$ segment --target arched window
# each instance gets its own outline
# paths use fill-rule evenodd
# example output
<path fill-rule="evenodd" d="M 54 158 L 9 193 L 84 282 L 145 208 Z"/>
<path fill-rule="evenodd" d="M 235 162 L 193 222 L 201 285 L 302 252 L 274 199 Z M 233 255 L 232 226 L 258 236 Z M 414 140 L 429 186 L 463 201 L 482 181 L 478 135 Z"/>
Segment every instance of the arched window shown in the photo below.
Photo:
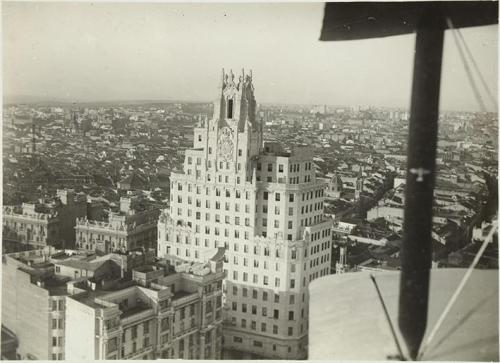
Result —
<path fill-rule="evenodd" d="M 227 113 L 227 118 L 232 119 L 233 115 L 233 100 L 231 99 L 228 100 Z"/>

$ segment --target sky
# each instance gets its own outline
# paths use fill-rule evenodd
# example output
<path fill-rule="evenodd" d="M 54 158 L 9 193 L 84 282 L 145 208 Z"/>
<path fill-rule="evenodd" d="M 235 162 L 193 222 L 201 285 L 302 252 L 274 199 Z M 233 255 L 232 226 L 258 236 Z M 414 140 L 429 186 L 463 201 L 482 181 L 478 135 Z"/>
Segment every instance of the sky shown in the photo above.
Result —
<path fill-rule="evenodd" d="M 252 68 L 257 102 L 269 103 L 347 105 L 367 105 L 405 108 L 409 107 L 415 38 L 413 34 L 386 38 L 340 42 L 319 42 L 323 11 L 323 3 L 232 3 L 178 4 L 172 3 L 2 2 L 2 72 L 4 96 L 35 96 L 72 101 L 161 100 L 211 101 L 215 99 L 222 68 L 231 69 L 237 74 L 244 68 L 247 72 Z M 441 108 L 452 110 L 475 110 L 479 109 L 451 34 L 446 31 L 441 94 Z M 498 25 L 461 30 L 478 66 L 491 91 L 497 96 L 498 89 Z M 484 103 L 493 111 L 494 105 L 482 91 Z"/>

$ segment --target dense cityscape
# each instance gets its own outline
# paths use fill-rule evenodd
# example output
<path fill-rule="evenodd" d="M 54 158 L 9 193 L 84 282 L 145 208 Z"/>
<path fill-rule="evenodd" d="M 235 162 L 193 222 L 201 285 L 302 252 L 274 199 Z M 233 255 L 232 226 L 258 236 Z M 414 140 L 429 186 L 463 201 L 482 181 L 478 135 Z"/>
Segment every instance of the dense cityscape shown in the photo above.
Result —
<path fill-rule="evenodd" d="M 158 102 L 129 102 L 121 104 L 5 104 L 3 112 L 3 245 L 2 357 L 9 359 L 141 359 L 174 358 L 197 359 L 246 358 L 307 359 L 308 331 L 308 283 L 324 275 L 399 269 L 403 222 L 404 194 L 409 113 L 403 109 L 351 106 L 256 104 L 253 77 L 242 74 L 237 82 L 233 73 L 225 74 L 215 103 Z M 449 111 L 441 113 L 439 135 L 433 223 L 433 268 L 468 266 L 497 219 L 497 113 Z M 494 239 L 480 259 L 479 268 L 498 268 L 498 241 Z M 76 323 L 80 329 L 64 329 Z"/>

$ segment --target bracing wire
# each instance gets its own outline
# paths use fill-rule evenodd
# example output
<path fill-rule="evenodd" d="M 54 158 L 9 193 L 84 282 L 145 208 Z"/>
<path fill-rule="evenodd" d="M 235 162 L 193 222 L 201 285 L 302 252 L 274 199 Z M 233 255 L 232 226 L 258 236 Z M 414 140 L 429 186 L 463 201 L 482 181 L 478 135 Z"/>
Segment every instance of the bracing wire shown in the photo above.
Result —
<path fill-rule="evenodd" d="M 472 88 L 474 95 L 476 99 L 479 104 L 481 111 L 486 112 L 486 107 L 476 84 L 470 68 L 469 67 L 468 63 L 461 45 L 457 35 L 456 30 L 453 26 L 452 22 L 450 18 L 446 18 L 447 26 L 452 30 L 452 34 L 459 52 L 459 54 L 466 72 L 468 78 Z"/>
<path fill-rule="evenodd" d="M 439 317 L 420 352 L 418 360 L 421 360 L 426 351 L 430 345 L 436 334 L 458 297 L 462 291 L 466 283 L 483 254 L 486 248 L 491 241 L 493 236 L 497 229 L 497 220 L 493 224 L 491 229 L 480 248 L 476 254 L 474 259 L 463 277 L 454 293 L 448 302 L 445 308 Z"/>
<path fill-rule="evenodd" d="M 464 38 L 462 33 L 459 28 L 455 28 L 456 31 L 468 56 L 471 61 L 482 84 L 492 103 L 498 111 L 498 107 L 497 100 L 493 95 L 486 82 L 468 46 Z"/>
<path fill-rule="evenodd" d="M 401 360 L 405 360 L 405 358 L 400 344 L 395 330 L 388 312 L 384 301 L 377 283 L 374 275 L 370 273 L 370 277 L 375 287 L 380 301 L 385 314 L 387 320 L 393 337 L 397 348 L 399 353 L 399 359 Z"/>

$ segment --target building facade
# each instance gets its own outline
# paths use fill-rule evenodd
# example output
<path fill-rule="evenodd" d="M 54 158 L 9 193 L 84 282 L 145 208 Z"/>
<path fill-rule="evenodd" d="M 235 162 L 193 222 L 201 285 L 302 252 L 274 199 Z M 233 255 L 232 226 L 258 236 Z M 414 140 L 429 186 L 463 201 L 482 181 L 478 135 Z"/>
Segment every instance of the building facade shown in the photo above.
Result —
<path fill-rule="evenodd" d="M 8 332 L 17 343 L 17 354 L 20 359 L 63 360 L 182 358 L 187 359 L 220 359 L 222 348 L 222 312 L 223 248 L 205 262 L 192 263 L 177 261 L 178 266 L 174 267 L 167 261 L 155 261 L 154 250 L 99 256 L 66 250 L 47 248 L 3 255 L 2 265 L 2 329 Z"/>
<path fill-rule="evenodd" d="M 299 359 L 307 357 L 308 285 L 313 279 L 330 273 L 331 223 L 323 214 L 326 183 L 316 179 L 312 151 L 305 147 L 286 149 L 277 143 L 263 143 L 262 122 L 256 119 L 256 106 L 252 76 L 243 74 L 236 81 L 232 72 L 228 74 L 223 73 L 212 119 L 200 122 L 194 131 L 194 148 L 187 150 L 182 173 L 171 173 L 171 207 L 162 213 L 158 225 L 158 256 L 173 255 L 187 260 L 201 261 L 216 248 L 225 246 L 225 320 L 223 332 L 225 350 L 257 357 Z"/>
<path fill-rule="evenodd" d="M 221 253 L 218 258 L 212 259 L 207 263 L 187 264 L 180 265 L 177 272 L 169 271 L 168 265 L 155 264 L 143 265 L 132 270 L 133 286 L 120 288 L 104 289 L 91 280 L 76 283 L 68 288 L 71 294 L 67 301 L 67 324 L 78 329 L 68 329 L 66 336 L 67 360 L 140 359 L 158 359 L 162 358 L 185 359 L 220 359 L 222 347 L 221 339 L 223 262 Z"/>
<path fill-rule="evenodd" d="M 3 206 L 3 238 L 4 240 L 34 247 L 54 246 L 60 248 L 74 248 L 75 236 L 74 228 L 76 219 L 87 215 L 87 204 L 86 195 L 81 193 L 77 194 L 72 190 L 57 190 L 57 196 L 51 200 L 44 200 L 33 203 L 24 203 L 20 206 Z"/>
<path fill-rule="evenodd" d="M 17 351 L 20 359 L 59 360 L 65 359 L 65 302 L 67 293 L 65 284 L 68 279 L 55 277 L 53 266 L 50 262 L 50 256 L 55 250 L 50 247 L 46 248 L 3 255 L 2 264 L 2 325 L 12 332 L 16 336 L 18 344 Z"/>
<path fill-rule="evenodd" d="M 137 205 L 137 198 L 133 197 L 122 197 L 120 200 L 120 210 L 117 212 L 110 212 L 107 221 L 91 220 L 86 217 L 76 219 L 76 248 L 91 251 L 99 251 L 104 253 L 119 252 L 125 252 L 137 248 L 145 247 L 145 249 L 156 248 L 157 236 L 157 223 L 159 211 L 153 208 L 143 208 L 139 209 Z"/>

